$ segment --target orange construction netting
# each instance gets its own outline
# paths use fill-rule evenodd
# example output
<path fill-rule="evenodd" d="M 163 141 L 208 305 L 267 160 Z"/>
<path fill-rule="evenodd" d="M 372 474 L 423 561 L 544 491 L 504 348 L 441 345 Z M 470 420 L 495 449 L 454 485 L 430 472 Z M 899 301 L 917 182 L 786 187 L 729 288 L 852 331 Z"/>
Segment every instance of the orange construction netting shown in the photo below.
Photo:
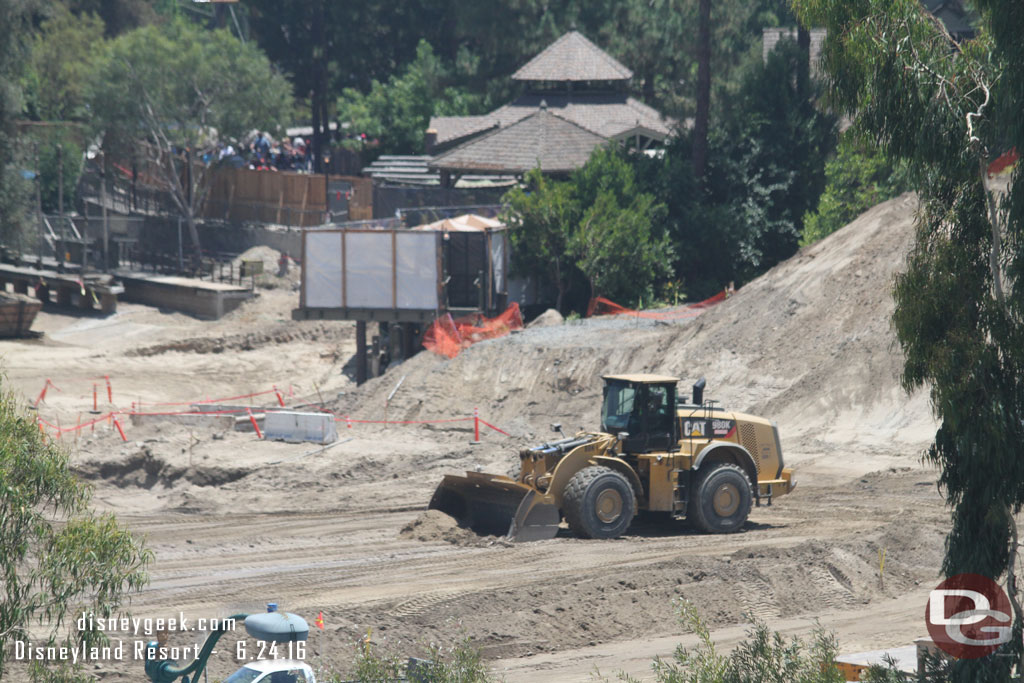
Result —
<path fill-rule="evenodd" d="M 602 297 L 597 297 L 588 302 L 587 317 L 607 315 L 628 315 L 641 318 L 660 320 L 676 320 L 694 317 L 700 314 L 704 310 L 721 302 L 733 294 L 734 290 L 727 289 L 703 301 L 685 306 L 656 310 L 634 310 L 622 306 Z"/>
<path fill-rule="evenodd" d="M 480 314 L 475 314 L 454 319 L 447 313 L 434 321 L 424 334 L 423 346 L 429 350 L 452 359 L 462 350 L 477 342 L 504 336 L 513 330 L 522 329 L 523 323 L 518 303 L 513 302 L 504 312 L 493 318 L 487 318 Z"/>

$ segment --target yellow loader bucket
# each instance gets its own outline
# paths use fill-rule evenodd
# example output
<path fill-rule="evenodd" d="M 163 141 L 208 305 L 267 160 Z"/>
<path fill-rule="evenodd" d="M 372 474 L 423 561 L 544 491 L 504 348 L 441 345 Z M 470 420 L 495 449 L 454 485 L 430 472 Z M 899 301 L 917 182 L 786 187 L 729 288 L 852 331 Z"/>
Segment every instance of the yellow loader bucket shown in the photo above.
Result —
<path fill-rule="evenodd" d="M 461 526 L 468 527 L 478 534 L 504 536 L 514 541 L 521 542 L 554 538 L 561 518 L 556 505 L 543 502 L 543 497 L 534 489 L 505 476 L 474 472 L 467 472 L 465 477 L 446 475 L 432 497 L 428 509 L 437 509 L 455 518 Z"/>

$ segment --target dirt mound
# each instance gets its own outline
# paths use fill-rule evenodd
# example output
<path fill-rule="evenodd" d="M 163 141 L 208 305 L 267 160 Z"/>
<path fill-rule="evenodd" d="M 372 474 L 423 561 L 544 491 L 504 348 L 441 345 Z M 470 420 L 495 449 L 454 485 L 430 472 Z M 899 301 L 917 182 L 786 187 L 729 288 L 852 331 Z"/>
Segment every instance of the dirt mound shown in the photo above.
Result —
<path fill-rule="evenodd" d="M 472 546 L 491 545 L 500 540 L 496 537 L 490 536 L 479 536 L 471 530 L 461 527 L 454 518 L 438 510 L 428 510 L 403 527 L 399 533 L 400 538 L 424 542 L 433 541 L 443 541 L 456 545 Z"/>
<path fill-rule="evenodd" d="M 239 269 L 243 261 L 259 261 L 263 263 L 263 274 L 256 277 L 256 286 L 268 289 L 283 288 L 297 288 L 301 279 L 301 269 L 293 259 L 289 258 L 286 271 L 281 275 L 281 263 L 282 253 L 268 246 L 259 245 L 250 248 L 233 260 L 234 268 Z"/>
<path fill-rule="evenodd" d="M 317 323 L 306 324 L 275 324 L 265 331 L 234 334 L 217 337 L 196 337 L 153 345 L 131 350 L 125 354 L 129 356 L 152 356 L 174 351 L 204 354 L 211 353 L 222 353 L 226 351 L 249 351 L 270 345 L 299 342 L 338 341 L 352 336 L 350 327 Z"/>
<path fill-rule="evenodd" d="M 548 327 L 564 324 L 564 317 L 556 309 L 548 309 L 526 325 L 527 328 Z"/>
<path fill-rule="evenodd" d="M 335 407 L 346 414 L 358 415 L 369 406 L 382 405 L 400 377 L 406 380 L 388 405 L 398 419 L 469 415 L 478 406 L 481 416 L 520 439 L 531 440 L 544 434 L 547 423 L 559 421 L 569 430 L 597 423 L 602 375 L 610 371 L 655 372 L 682 377 L 684 386 L 703 376 L 709 380 L 706 395 L 728 408 L 764 414 L 779 422 L 787 446 L 814 453 L 855 443 L 866 448 L 905 444 L 916 448 L 929 439 L 935 428 L 925 391 L 908 399 L 898 383 L 903 360 L 890 325 L 892 283 L 912 242 L 916 197 L 907 194 L 874 207 L 846 227 L 800 252 L 695 319 L 670 323 L 632 318 L 599 318 L 568 322 L 559 326 L 527 329 L 518 334 L 477 344 L 450 361 L 424 352 L 344 397 Z"/>

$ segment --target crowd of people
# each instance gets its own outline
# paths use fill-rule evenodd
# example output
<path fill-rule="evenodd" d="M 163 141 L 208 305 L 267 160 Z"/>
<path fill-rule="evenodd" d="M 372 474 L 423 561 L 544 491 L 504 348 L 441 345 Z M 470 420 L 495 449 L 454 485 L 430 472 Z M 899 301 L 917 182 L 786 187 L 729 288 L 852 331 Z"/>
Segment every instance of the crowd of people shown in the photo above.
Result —
<path fill-rule="evenodd" d="M 237 149 L 229 142 L 218 142 L 215 147 L 207 151 L 203 156 L 204 163 L 223 163 L 239 168 L 243 167 L 255 170 L 309 172 L 313 169 L 312 140 L 297 136 L 292 139 L 274 140 L 266 132 L 258 132 L 251 140 Z"/>
<path fill-rule="evenodd" d="M 266 171 L 312 172 L 315 167 L 312 148 L 312 138 L 298 135 L 275 140 L 268 132 L 257 131 L 237 147 L 230 142 L 221 141 L 207 148 L 201 157 L 204 164 L 221 164 L 229 167 Z M 379 140 L 362 135 L 348 133 L 342 136 L 332 130 L 324 151 L 324 168 L 330 168 L 332 173 L 357 174 L 362 167 L 360 151 L 379 147 Z"/>

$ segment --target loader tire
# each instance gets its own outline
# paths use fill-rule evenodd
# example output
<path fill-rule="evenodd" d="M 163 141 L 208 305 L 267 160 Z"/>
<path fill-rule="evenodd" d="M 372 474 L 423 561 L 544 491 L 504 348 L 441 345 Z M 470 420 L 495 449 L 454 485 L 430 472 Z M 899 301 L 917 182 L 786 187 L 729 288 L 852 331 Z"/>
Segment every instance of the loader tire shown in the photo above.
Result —
<path fill-rule="evenodd" d="M 749 479 L 743 469 L 735 465 L 720 464 L 700 474 L 688 507 L 687 517 L 692 526 L 701 531 L 708 533 L 732 533 L 741 529 L 747 520 L 752 506 L 752 491 Z"/>
<path fill-rule="evenodd" d="M 607 539 L 619 537 L 629 528 L 636 510 L 635 494 L 628 480 L 620 473 L 604 466 L 589 466 L 576 473 L 567 484 L 563 494 L 563 505 L 565 517 L 571 530 L 581 538 Z"/>

